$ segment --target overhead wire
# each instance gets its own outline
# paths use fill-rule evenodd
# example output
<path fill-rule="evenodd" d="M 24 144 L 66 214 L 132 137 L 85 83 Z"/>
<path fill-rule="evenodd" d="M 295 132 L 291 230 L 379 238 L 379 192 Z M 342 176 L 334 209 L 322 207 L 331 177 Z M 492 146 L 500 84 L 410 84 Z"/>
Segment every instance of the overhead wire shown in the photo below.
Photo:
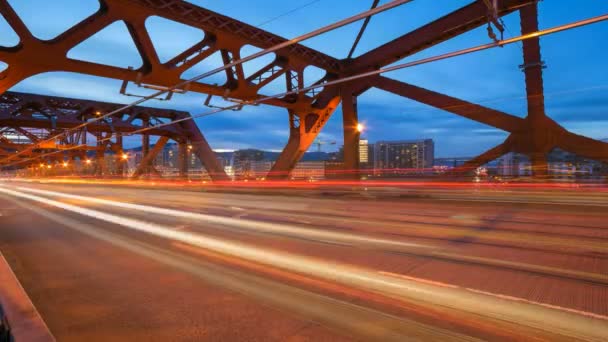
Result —
<path fill-rule="evenodd" d="M 310 6 L 320 1 L 321 0 L 314 0 L 306 3 L 302 5 L 285 12 L 281 14 L 271 18 L 255 26 L 260 27 L 266 25 L 274 21 L 279 19 L 296 12 L 300 10 Z"/>

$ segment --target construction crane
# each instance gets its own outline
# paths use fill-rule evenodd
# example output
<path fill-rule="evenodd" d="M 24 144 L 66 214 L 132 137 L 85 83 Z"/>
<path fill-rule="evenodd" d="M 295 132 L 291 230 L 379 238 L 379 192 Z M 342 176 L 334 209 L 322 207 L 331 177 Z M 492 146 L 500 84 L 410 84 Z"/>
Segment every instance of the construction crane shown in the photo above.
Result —
<path fill-rule="evenodd" d="M 317 145 L 317 152 L 321 152 L 321 146 L 324 145 L 335 145 L 336 143 L 336 141 L 328 141 L 316 140 L 312 143 L 316 145 Z"/>

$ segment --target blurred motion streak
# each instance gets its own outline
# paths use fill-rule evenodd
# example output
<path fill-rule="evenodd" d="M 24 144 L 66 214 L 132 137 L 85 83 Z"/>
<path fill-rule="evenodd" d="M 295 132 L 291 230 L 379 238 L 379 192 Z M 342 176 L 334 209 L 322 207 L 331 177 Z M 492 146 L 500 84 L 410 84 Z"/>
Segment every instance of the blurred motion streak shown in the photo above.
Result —
<path fill-rule="evenodd" d="M 220 253 L 291 271 L 325 279 L 346 285 L 379 293 L 400 300 L 413 300 L 451 308 L 542 330 L 549 331 L 572 337 L 599 341 L 608 336 L 608 325 L 586 317 L 576 315 L 571 312 L 557 310 L 528 303 L 501 299 L 458 289 L 433 286 L 428 284 L 381 274 L 367 269 L 344 264 L 332 263 L 316 259 L 268 249 L 262 249 L 240 243 L 227 241 L 184 231 L 178 231 L 165 226 L 85 208 L 1 187 L 0 192 L 16 197 L 26 199 L 59 208 L 92 218 L 175 241 L 178 241 Z"/>

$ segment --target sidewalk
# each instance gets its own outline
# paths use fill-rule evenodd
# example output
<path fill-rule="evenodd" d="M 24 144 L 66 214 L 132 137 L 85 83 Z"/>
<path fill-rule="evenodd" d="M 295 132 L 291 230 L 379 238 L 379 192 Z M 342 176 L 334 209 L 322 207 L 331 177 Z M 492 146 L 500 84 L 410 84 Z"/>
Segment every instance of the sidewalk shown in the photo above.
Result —
<path fill-rule="evenodd" d="M 0 302 L 1 312 L 6 316 L 12 337 L 15 342 L 25 341 L 40 342 L 56 341 L 12 271 L 10 267 L 0 251 Z"/>

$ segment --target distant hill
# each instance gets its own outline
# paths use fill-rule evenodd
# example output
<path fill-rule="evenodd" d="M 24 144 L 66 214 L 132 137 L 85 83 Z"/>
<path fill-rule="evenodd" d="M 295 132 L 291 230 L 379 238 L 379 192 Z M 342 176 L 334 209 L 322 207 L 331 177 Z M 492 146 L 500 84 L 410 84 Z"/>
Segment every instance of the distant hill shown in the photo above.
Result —
<path fill-rule="evenodd" d="M 324 161 L 329 159 L 330 153 L 324 152 L 319 152 L 316 151 L 312 152 L 306 152 L 303 156 L 301 160 L 304 161 Z M 269 161 L 276 161 L 280 154 L 280 152 L 270 151 L 263 151 L 264 156 L 264 160 Z M 232 158 L 235 152 L 216 152 L 217 156 L 222 158 L 228 160 Z M 140 152 L 143 148 L 140 146 L 127 149 L 124 151 L 136 152 Z M 168 143 L 165 147 L 165 149 L 171 148 L 175 148 L 176 143 Z"/>

